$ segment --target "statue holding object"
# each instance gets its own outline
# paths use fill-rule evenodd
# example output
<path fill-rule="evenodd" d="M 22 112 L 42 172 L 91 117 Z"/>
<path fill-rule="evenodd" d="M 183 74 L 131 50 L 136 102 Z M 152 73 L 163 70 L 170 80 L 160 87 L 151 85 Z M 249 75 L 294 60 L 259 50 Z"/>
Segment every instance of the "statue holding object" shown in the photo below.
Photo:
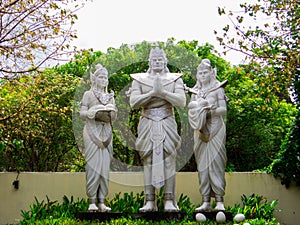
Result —
<path fill-rule="evenodd" d="M 95 72 L 90 74 L 91 85 L 91 89 L 85 92 L 82 99 L 80 109 L 80 117 L 85 119 L 86 123 L 83 131 L 84 149 L 84 154 L 86 162 L 86 192 L 89 199 L 89 211 L 95 211 L 108 212 L 112 210 L 104 204 L 108 191 L 108 184 L 110 164 L 113 152 L 112 139 L 112 128 L 111 123 L 116 119 L 117 113 L 117 109 L 115 105 L 114 94 L 113 92 L 108 93 L 107 89 L 108 83 L 108 72 L 105 68 L 98 64 Z"/>
<path fill-rule="evenodd" d="M 216 205 L 215 210 L 220 211 L 225 210 L 223 197 L 225 193 L 225 168 L 227 159 L 225 146 L 226 130 L 224 120 L 227 110 L 226 104 L 227 98 L 224 91 L 224 87 L 228 81 L 220 82 L 216 79 L 216 70 L 212 68 L 210 61 L 207 59 L 203 59 L 197 69 L 197 82 L 194 88 L 187 88 L 188 91 L 192 92 L 191 100 L 188 106 L 189 123 L 194 130 L 194 151 L 197 167 L 200 185 L 200 190 L 202 197 L 203 203 L 200 207 L 196 208 L 196 212 L 211 211 L 211 197 L 214 197 L 216 201 Z"/>

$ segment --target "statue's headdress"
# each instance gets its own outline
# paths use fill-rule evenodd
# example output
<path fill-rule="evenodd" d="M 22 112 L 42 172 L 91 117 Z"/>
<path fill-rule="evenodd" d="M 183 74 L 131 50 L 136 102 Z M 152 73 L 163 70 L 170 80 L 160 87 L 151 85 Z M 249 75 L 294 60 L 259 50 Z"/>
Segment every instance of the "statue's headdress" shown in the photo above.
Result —
<path fill-rule="evenodd" d="M 108 75 L 108 73 L 107 69 L 100 64 L 97 64 L 95 67 L 96 69 L 94 73 L 94 75 L 104 74 Z"/>
<path fill-rule="evenodd" d="M 197 68 L 197 70 L 206 69 L 212 70 L 212 68 L 211 63 L 209 59 L 203 59 Z"/>
<path fill-rule="evenodd" d="M 164 72 L 168 73 L 169 71 L 169 69 L 167 67 L 167 58 L 165 53 L 164 50 L 159 48 L 157 43 L 156 48 L 152 48 L 150 51 L 149 58 L 149 66 L 148 73 L 151 73 L 152 69 L 151 67 L 151 63 L 150 62 L 153 57 L 162 57 L 164 59 L 165 69 L 164 67 Z"/>
<path fill-rule="evenodd" d="M 167 62 L 167 58 L 165 53 L 163 49 L 160 49 L 157 45 L 155 48 L 151 49 L 149 56 L 149 61 L 154 57 L 163 57 L 164 61 Z"/>
<path fill-rule="evenodd" d="M 210 78 L 214 81 L 216 81 L 217 69 L 212 67 L 211 64 L 211 63 L 209 59 L 203 59 L 197 68 L 197 71 L 207 69 L 211 71 L 212 71 L 212 76 L 211 74 L 212 78 Z M 197 82 L 196 86 L 199 86 L 200 88 L 201 85 L 198 81 Z"/>
<path fill-rule="evenodd" d="M 95 67 L 96 69 L 94 73 L 90 73 L 90 79 L 93 86 L 95 82 L 95 77 L 101 74 L 109 75 L 108 74 L 108 73 L 107 69 L 100 64 L 97 64 Z"/>
<path fill-rule="evenodd" d="M 213 75 L 215 79 L 217 74 L 217 69 L 212 67 L 211 64 L 210 60 L 208 59 L 203 59 L 197 68 L 197 71 L 205 69 L 208 69 L 213 71 Z"/>

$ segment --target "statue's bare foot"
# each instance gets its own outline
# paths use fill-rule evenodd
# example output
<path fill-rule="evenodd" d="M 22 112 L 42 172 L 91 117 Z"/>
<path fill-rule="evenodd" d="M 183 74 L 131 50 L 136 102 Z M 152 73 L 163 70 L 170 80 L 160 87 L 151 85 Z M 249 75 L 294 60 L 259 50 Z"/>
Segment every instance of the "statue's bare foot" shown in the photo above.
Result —
<path fill-rule="evenodd" d="M 225 211 L 224 203 L 222 202 L 218 202 L 217 201 L 216 206 L 214 209 L 217 211 Z"/>
<path fill-rule="evenodd" d="M 175 207 L 173 201 L 174 200 L 166 200 L 164 206 L 164 211 L 167 212 L 177 212 L 179 211 L 178 207 Z"/>
<path fill-rule="evenodd" d="M 146 201 L 146 203 L 143 207 L 139 209 L 139 212 L 150 212 L 157 211 L 155 206 L 155 202 L 153 201 Z"/>
<path fill-rule="evenodd" d="M 203 204 L 199 207 L 195 209 L 195 212 L 210 212 L 211 210 L 211 206 L 210 202 L 203 202 Z"/>
<path fill-rule="evenodd" d="M 98 211 L 98 208 L 95 203 L 93 203 L 89 205 L 88 211 Z"/>
<path fill-rule="evenodd" d="M 100 212 L 110 212 L 111 210 L 111 208 L 106 206 L 104 203 L 99 203 L 98 207 Z"/>

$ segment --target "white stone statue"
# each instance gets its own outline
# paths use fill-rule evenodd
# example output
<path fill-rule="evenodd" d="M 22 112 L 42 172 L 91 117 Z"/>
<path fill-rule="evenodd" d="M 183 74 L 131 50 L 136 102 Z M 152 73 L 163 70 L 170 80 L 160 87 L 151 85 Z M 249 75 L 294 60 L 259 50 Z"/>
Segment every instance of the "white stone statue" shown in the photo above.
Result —
<path fill-rule="evenodd" d="M 85 151 L 84 154 L 86 162 L 86 191 L 90 204 L 88 210 L 91 211 L 98 210 L 102 212 L 107 212 L 111 210 L 109 207 L 105 206 L 104 202 L 108 192 L 108 184 L 110 164 L 113 151 L 112 140 L 112 129 L 111 122 L 115 120 L 117 115 L 117 110 L 114 99 L 114 92 L 108 93 L 107 89 L 108 83 L 108 72 L 105 68 L 98 64 L 95 72 L 90 74 L 91 85 L 91 89 L 85 92 L 81 102 L 80 117 L 86 120 L 86 123 L 83 132 L 84 147 Z"/>
<path fill-rule="evenodd" d="M 165 52 L 161 49 L 157 47 L 150 51 L 149 62 L 149 69 L 146 73 L 132 74 L 131 77 L 133 79 L 130 97 L 130 104 L 132 108 L 142 108 L 141 116 L 138 127 L 138 136 L 136 142 L 136 147 L 141 157 L 144 167 L 145 201 L 144 206 L 140 208 L 140 212 L 158 211 L 155 198 L 155 189 L 164 188 L 164 211 L 169 212 L 179 211 L 175 198 L 176 151 L 180 148 L 181 139 L 177 132 L 177 126 L 174 115 L 173 106 L 184 107 L 186 103 L 186 98 L 181 74 L 175 73 L 170 73 L 167 67 L 167 60 Z"/>
<path fill-rule="evenodd" d="M 226 130 L 224 119 L 227 110 L 226 105 L 227 98 L 224 91 L 224 87 L 228 81 L 220 82 L 216 79 L 216 70 L 212 68 L 210 61 L 207 59 L 203 59 L 197 69 L 197 82 L 195 86 L 189 90 L 192 94 L 190 103 L 188 105 L 188 110 L 189 122 L 194 131 L 194 152 L 199 176 L 200 190 L 202 197 L 203 204 L 200 207 L 196 208 L 196 212 L 211 211 L 211 206 L 210 201 L 213 196 L 216 201 L 216 205 L 215 210 L 225 210 L 223 201 L 223 197 L 225 193 L 225 168 L 227 159 L 225 146 Z"/>

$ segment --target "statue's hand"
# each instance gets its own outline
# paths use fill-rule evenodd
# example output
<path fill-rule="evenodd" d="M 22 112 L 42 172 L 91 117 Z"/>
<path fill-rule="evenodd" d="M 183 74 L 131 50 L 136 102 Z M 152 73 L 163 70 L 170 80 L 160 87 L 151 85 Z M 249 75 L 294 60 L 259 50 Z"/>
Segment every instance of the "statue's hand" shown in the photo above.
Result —
<path fill-rule="evenodd" d="M 111 104 L 107 104 L 105 109 L 107 110 L 105 111 L 117 111 L 115 105 Z"/>
<path fill-rule="evenodd" d="M 205 107 L 209 106 L 209 102 L 206 100 L 202 98 L 199 98 L 197 101 L 199 105 L 199 107 Z"/>
<path fill-rule="evenodd" d="M 210 113 L 211 115 L 215 115 L 216 113 L 216 109 L 219 108 L 215 105 L 213 104 L 211 105 L 210 106 Z"/>
<path fill-rule="evenodd" d="M 213 110 L 217 109 L 217 106 L 213 104 L 211 106 L 210 104 L 210 109 Z"/>
<path fill-rule="evenodd" d="M 153 87 L 153 95 L 157 97 L 161 97 L 163 95 L 164 91 L 163 84 L 162 86 L 161 80 L 158 74 L 154 80 Z"/>
<path fill-rule="evenodd" d="M 87 117 L 90 119 L 94 119 L 95 117 L 96 111 L 94 110 L 89 109 L 87 113 Z"/>
<path fill-rule="evenodd" d="M 95 117 L 95 112 L 91 111 L 88 111 L 87 113 L 87 117 L 90 119 L 94 119 Z"/>
<path fill-rule="evenodd" d="M 97 112 L 105 109 L 106 108 L 102 105 L 96 105 L 94 106 L 89 109 L 87 113 L 87 117 L 90 119 L 94 119 Z"/>

